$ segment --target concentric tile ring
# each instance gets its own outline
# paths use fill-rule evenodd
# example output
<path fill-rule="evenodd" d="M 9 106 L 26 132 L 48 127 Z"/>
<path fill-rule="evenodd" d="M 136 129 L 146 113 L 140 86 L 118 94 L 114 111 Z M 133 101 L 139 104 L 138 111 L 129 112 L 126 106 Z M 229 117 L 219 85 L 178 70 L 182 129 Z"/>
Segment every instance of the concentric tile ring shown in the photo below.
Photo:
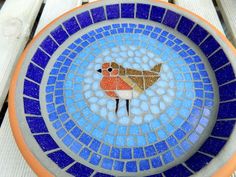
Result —
<path fill-rule="evenodd" d="M 97 3 L 91 6 L 91 10 L 85 8 L 83 12 L 75 15 L 64 21 L 57 27 L 42 41 L 35 53 L 28 60 L 32 62 L 24 63 L 25 68 L 21 75 L 26 77 L 25 81 L 19 78 L 18 83 L 25 83 L 18 89 L 17 93 L 24 94 L 23 98 L 15 101 L 24 103 L 24 110 L 17 110 L 30 128 L 22 133 L 28 137 L 27 142 L 34 142 L 33 138 L 39 143 L 32 146 L 35 150 L 41 148 L 41 152 L 35 153 L 41 161 L 48 164 L 51 159 L 56 164 L 47 168 L 54 168 L 53 173 L 63 177 L 67 173 L 77 176 L 100 176 L 104 173 L 132 176 L 143 175 L 149 175 L 162 172 L 167 175 L 175 171 L 182 171 L 177 175 L 186 176 L 198 171 L 216 155 L 227 141 L 220 137 L 229 137 L 235 121 L 219 121 L 218 119 L 234 117 L 234 112 L 228 108 L 235 103 L 226 101 L 233 98 L 226 93 L 232 88 L 226 83 L 235 78 L 230 64 L 225 64 L 228 60 L 224 52 L 216 40 L 199 25 L 194 25 L 194 22 L 170 10 L 166 10 L 163 6 L 138 3 L 124 3 L 101 6 Z M 96 109 L 82 109 L 82 101 L 77 104 L 81 115 L 72 115 L 77 112 L 73 110 L 74 101 L 80 88 L 87 88 L 85 84 L 81 85 L 83 77 L 73 76 L 73 69 L 79 69 L 71 66 L 81 65 L 77 74 L 81 75 L 90 62 L 96 62 L 96 56 L 86 57 L 87 62 L 78 63 L 85 55 L 86 48 L 93 47 L 95 55 L 99 55 L 99 48 L 92 45 L 102 45 L 101 49 L 105 50 L 106 45 L 112 49 L 117 45 L 130 46 L 134 40 L 133 46 L 146 48 L 154 53 L 162 50 L 151 45 L 153 39 L 165 47 L 169 49 L 168 53 L 177 58 L 174 63 L 171 59 L 168 64 L 175 74 L 176 87 L 177 91 L 175 95 L 180 97 L 182 93 L 188 98 L 197 97 L 192 104 L 192 111 L 185 124 L 179 123 L 180 119 L 173 118 L 175 114 L 175 109 L 168 109 L 168 119 L 160 113 L 160 118 L 163 128 L 157 131 L 146 131 L 144 139 L 137 140 L 142 136 L 132 136 L 139 128 L 143 134 L 146 127 L 141 127 L 143 122 L 135 116 L 132 126 L 123 122 L 114 124 L 111 120 L 103 118 L 105 108 L 99 116 L 91 116 L 92 112 L 97 114 Z M 135 18 L 145 20 L 140 24 L 135 26 L 136 20 L 131 23 L 125 23 L 121 21 L 116 25 L 97 28 L 94 35 L 89 30 L 103 24 L 105 20 L 113 20 L 121 18 L 127 19 Z M 211 127 L 216 124 L 210 136 L 197 153 L 196 150 L 202 144 L 195 145 L 190 154 L 193 156 L 188 159 L 177 158 L 191 147 L 185 143 L 196 143 L 200 137 L 202 142 L 210 134 Z M 109 133 L 108 128 L 112 129 L 114 125 L 122 127 L 115 133 L 116 143 L 112 140 L 112 136 L 110 135 L 98 140 L 98 135 L 105 127 L 104 133 Z M 183 42 L 190 41 L 199 46 L 205 56 L 200 57 Z M 225 100 L 220 105 L 217 122 L 213 123 L 218 109 L 217 100 L 218 91 L 217 82 L 220 87 L 220 101 Z M 63 52 L 63 49 L 73 35 L 81 36 Z M 130 66 L 127 62 L 121 63 L 132 69 L 146 70 L 144 65 L 138 69 L 137 62 Z M 93 121 L 99 119 L 100 124 L 92 126 L 82 119 L 84 117 L 88 118 Z M 148 123 L 151 130 L 159 127 L 157 118 Z M 150 36 L 149 40 L 145 43 L 145 37 L 141 39 L 142 43 L 138 45 L 137 40 L 131 38 L 137 36 Z M 149 24 L 148 20 L 143 19 L 147 19 L 164 24 L 157 28 Z M 189 134 L 185 138 L 183 134 L 190 131 L 191 124 L 196 127 L 196 132 Z M 207 132 L 201 139 L 202 125 L 209 126 Z M 205 68 L 205 64 L 209 65 L 204 57 L 209 58 L 210 65 L 215 72 L 215 76 L 209 67 Z M 165 69 L 165 58 L 169 55 L 161 55 L 160 59 Z M 184 111 L 178 109 L 178 114 L 185 115 L 189 110 L 184 108 Z M 183 41 L 175 37 L 181 33 L 190 39 L 183 37 Z M 228 132 L 223 133 L 219 127 L 228 127 Z M 150 96 L 154 93 L 147 89 L 144 93 Z M 114 42 L 108 42 L 113 36 L 117 36 Z M 100 64 L 112 61 L 105 58 Z M 191 105 L 191 102 L 184 101 L 184 106 Z M 205 116 L 211 116 L 209 125 Z M 159 131 L 170 133 L 165 137 Z M 209 148 L 209 144 L 216 145 L 214 149 Z M 84 96 L 89 98 L 90 93 L 85 92 Z M 151 113 L 155 114 L 156 109 L 150 109 Z M 214 61 L 219 57 L 223 59 L 218 62 Z M 80 121 L 72 120 L 76 116 Z M 181 129 L 173 129 L 174 122 L 176 127 Z M 179 55 L 171 54 L 172 50 Z M 132 55 L 130 51 L 126 51 L 128 55 Z M 213 107 L 213 115 L 209 113 Z M 185 79 L 185 84 L 181 84 L 183 79 Z M 194 85 L 189 81 L 194 79 Z M 47 105 L 42 105 L 44 99 Z M 94 148 L 100 148 L 98 153 Z M 98 81 L 95 76 L 94 84 Z M 179 92 L 182 88 L 186 92 Z M 105 43 L 101 40 L 104 36 Z M 96 39 L 100 44 L 95 44 Z M 98 23 L 92 27 L 92 23 Z M 124 39 L 127 43 L 121 43 Z M 68 111 L 72 114 L 64 114 Z M 130 111 L 134 114 L 138 111 Z M 203 58 L 204 64 L 200 63 Z M 84 171 L 78 170 L 83 167 Z M 73 89 L 70 92 L 70 85 Z M 178 33 L 172 29 L 177 29 Z M 65 107 L 62 102 L 66 102 Z M 27 124 L 22 124 L 23 128 Z M 163 149 L 168 150 L 163 153 Z M 80 154 L 76 156 L 72 153 Z M 179 66 L 182 70 L 178 71 Z M 98 85 L 94 88 L 99 89 Z M 194 92 L 188 92 L 187 89 Z M 175 104 L 181 102 L 175 101 Z M 76 87 L 72 86 L 77 83 Z M 155 84 L 151 87 L 155 88 Z"/>

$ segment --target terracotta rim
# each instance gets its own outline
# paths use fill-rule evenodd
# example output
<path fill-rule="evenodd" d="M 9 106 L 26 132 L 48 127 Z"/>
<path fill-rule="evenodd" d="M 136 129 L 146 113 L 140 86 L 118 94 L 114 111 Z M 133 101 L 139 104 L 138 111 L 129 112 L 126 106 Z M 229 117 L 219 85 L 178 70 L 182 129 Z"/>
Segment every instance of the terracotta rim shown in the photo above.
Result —
<path fill-rule="evenodd" d="M 10 123 L 13 134 L 18 147 L 20 150 L 23 156 L 29 165 L 38 176 L 47 177 L 53 177 L 54 175 L 45 168 L 37 159 L 30 150 L 26 144 L 19 126 L 19 123 L 16 115 L 15 106 L 15 93 L 17 85 L 16 84 L 21 68 L 26 56 L 31 47 L 40 36 L 50 27 L 54 24 L 61 18 L 69 14 L 93 3 L 96 3 L 96 1 L 82 6 L 80 6 L 72 9 L 58 17 L 51 22 L 38 33 L 32 40 L 28 45 L 19 58 L 18 62 L 15 69 L 13 76 L 11 80 L 9 95 L 9 111 Z M 177 5 L 172 4 L 158 0 L 151 0 L 157 3 L 161 3 L 167 5 L 165 6 L 170 6 L 185 12 L 197 18 L 202 21 L 212 29 L 224 42 L 236 56 L 236 50 L 227 38 L 214 26 L 206 20 L 198 15 L 188 10 Z M 212 177 L 229 177 L 233 172 L 236 168 L 236 152 L 228 162 L 219 169 Z"/>

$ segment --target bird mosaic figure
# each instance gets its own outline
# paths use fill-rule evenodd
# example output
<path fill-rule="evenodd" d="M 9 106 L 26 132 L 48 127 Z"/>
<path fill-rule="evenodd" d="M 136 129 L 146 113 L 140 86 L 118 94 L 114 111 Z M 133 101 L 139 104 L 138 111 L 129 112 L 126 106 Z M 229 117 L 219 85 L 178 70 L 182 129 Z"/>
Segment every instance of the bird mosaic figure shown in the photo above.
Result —
<path fill-rule="evenodd" d="M 136 98 L 146 90 L 152 86 L 160 77 L 160 73 L 162 65 L 161 63 L 154 66 L 151 70 L 147 71 L 143 70 L 138 70 L 129 68 L 125 68 L 121 65 L 118 64 L 114 62 L 109 62 L 111 63 L 104 63 L 102 64 L 102 68 L 97 70 L 97 71 L 103 75 L 103 76 L 100 82 L 100 86 L 102 89 L 106 94 L 108 96 L 116 100 L 116 106 L 115 111 L 117 115 L 119 104 L 120 99 L 122 99 L 126 100 L 126 108 L 128 116 L 129 114 L 129 104 L 131 99 Z"/>

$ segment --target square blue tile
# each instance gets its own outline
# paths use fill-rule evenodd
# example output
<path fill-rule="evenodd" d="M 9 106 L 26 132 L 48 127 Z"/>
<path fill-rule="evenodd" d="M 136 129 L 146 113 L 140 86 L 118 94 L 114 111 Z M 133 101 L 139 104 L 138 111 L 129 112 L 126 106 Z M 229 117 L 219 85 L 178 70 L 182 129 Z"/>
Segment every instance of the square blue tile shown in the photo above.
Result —
<path fill-rule="evenodd" d="M 91 9 L 91 11 L 94 23 L 100 22 L 106 20 L 105 13 L 105 11 L 103 7 L 96 7 L 98 8 Z"/>
<path fill-rule="evenodd" d="M 138 2 L 137 6 L 136 15 L 137 18 L 146 19 L 148 19 L 149 15 L 150 5 L 146 4 L 139 4 Z"/>
<path fill-rule="evenodd" d="M 64 26 L 67 32 L 71 35 L 75 33 L 80 30 L 80 28 L 77 22 L 75 17 L 71 17 L 71 18 L 67 20 L 64 22 L 63 23 Z"/>
<path fill-rule="evenodd" d="M 68 39 L 69 36 L 68 35 L 64 29 L 63 29 L 61 25 L 60 25 L 54 29 L 51 33 L 51 34 L 58 44 L 61 45 L 64 41 Z"/>
<path fill-rule="evenodd" d="M 136 161 L 130 161 L 126 163 L 126 171 L 129 172 L 137 172 L 137 166 Z"/>
<path fill-rule="evenodd" d="M 165 9 L 161 7 L 153 6 L 152 7 L 150 16 L 150 20 L 155 21 L 161 23 L 165 12 Z"/>
<path fill-rule="evenodd" d="M 62 169 L 66 167 L 74 162 L 74 160 L 63 151 L 62 150 L 58 150 L 58 151 L 53 152 L 47 155 L 52 161 L 53 161 Z"/>
<path fill-rule="evenodd" d="M 92 20 L 90 16 L 89 11 L 86 11 L 76 16 L 80 24 L 81 28 L 84 28 L 92 24 Z"/>
<path fill-rule="evenodd" d="M 132 3 L 122 3 L 121 6 L 121 17 L 124 18 L 134 18 L 134 9 L 135 5 Z"/>
<path fill-rule="evenodd" d="M 106 169 L 111 170 L 113 165 L 113 160 L 105 158 L 104 158 L 102 162 L 102 166 L 101 164 L 102 168 Z"/>
<path fill-rule="evenodd" d="M 177 24 L 179 20 L 180 16 L 180 15 L 170 10 L 167 10 L 166 14 L 162 23 L 172 28 L 176 28 L 175 27 Z"/>
<path fill-rule="evenodd" d="M 51 55 L 56 51 L 59 46 L 58 45 L 52 38 L 53 37 L 47 36 L 40 45 L 42 49 L 50 55 Z"/>

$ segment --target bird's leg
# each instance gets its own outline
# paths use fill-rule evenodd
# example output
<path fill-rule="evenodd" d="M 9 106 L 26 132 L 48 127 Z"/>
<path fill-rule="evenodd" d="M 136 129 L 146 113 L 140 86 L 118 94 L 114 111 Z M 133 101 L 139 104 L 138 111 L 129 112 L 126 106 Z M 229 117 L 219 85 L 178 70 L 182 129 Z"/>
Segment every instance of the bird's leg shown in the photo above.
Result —
<path fill-rule="evenodd" d="M 119 106 L 119 99 L 116 99 L 116 106 L 115 113 L 117 114 Z"/>
<path fill-rule="evenodd" d="M 130 100 L 126 100 L 126 108 L 128 116 L 129 116 L 129 104 Z"/>

